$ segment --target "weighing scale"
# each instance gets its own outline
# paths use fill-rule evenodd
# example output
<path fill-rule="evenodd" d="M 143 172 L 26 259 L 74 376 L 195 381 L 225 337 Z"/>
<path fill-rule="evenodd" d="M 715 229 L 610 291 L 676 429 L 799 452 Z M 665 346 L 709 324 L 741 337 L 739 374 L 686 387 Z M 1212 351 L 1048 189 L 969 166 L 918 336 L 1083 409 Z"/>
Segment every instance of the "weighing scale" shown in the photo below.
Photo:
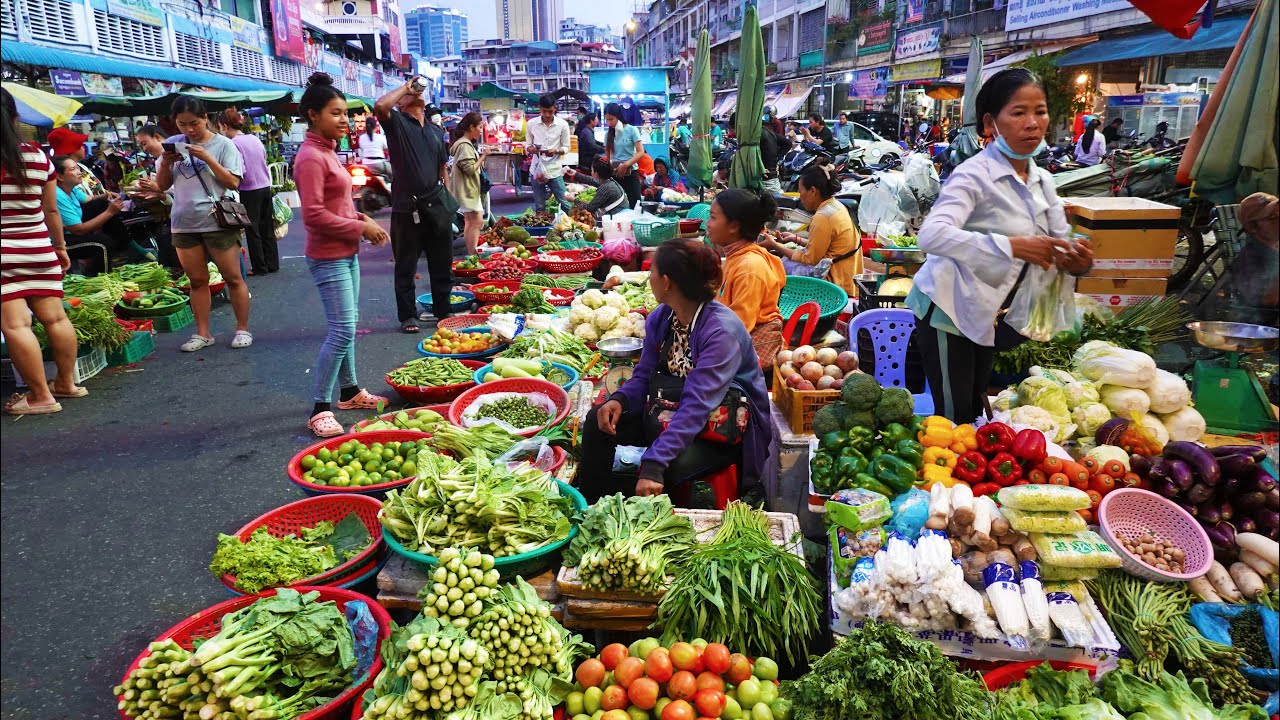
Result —
<path fill-rule="evenodd" d="M 1253 371 L 1240 365 L 1240 353 L 1264 353 L 1273 351 L 1280 347 L 1280 329 L 1251 324 L 1222 322 L 1198 322 L 1187 325 L 1197 343 L 1204 347 L 1225 352 L 1225 357 L 1196 361 L 1193 377 L 1193 388 L 1196 410 L 1204 417 L 1210 433 L 1229 435 L 1276 430 L 1278 421 L 1276 413 L 1261 383 Z"/>
<path fill-rule="evenodd" d="M 612 338 L 598 342 L 597 349 L 603 357 L 607 359 L 609 369 L 603 379 L 606 397 L 617 391 L 633 374 L 635 361 L 640 356 L 643 345 L 641 338 Z"/>

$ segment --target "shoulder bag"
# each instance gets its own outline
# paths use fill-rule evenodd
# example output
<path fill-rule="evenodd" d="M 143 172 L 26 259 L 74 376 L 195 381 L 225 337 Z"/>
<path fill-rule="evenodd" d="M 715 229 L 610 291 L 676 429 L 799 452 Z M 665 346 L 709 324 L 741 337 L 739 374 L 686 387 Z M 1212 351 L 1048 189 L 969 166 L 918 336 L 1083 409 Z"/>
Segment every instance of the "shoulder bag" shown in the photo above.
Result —
<path fill-rule="evenodd" d="M 749 415 L 749 404 L 743 392 L 731 384 L 726 391 L 724 398 L 710 411 L 706 424 L 695 437 L 707 441 L 722 444 L 738 444 L 742 442 L 748 425 Z M 678 410 L 684 390 L 685 380 L 660 370 L 655 371 L 650 381 L 649 394 L 645 402 L 644 425 L 648 436 L 655 437 L 665 431 Z M 658 350 L 660 366 L 665 369 L 672 339 L 674 317 L 668 322 L 668 330 Z"/>
<path fill-rule="evenodd" d="M 212 213 L 219 227 L 228 230 L 241 230 L 252 226 L 253 222 L 245 206 L 240 202 L 227 198 L 217 199 L 209 189 L 202 176 L 202 169 L 208 165 L 198 165 L 193 162 L 197 179 L 213 204 Z"/>

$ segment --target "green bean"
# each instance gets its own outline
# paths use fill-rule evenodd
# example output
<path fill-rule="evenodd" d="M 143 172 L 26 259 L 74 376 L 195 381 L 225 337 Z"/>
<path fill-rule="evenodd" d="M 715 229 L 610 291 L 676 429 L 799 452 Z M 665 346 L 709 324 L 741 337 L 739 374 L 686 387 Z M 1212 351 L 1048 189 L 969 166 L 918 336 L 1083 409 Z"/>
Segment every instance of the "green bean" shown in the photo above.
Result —
<path fill-rule="evenodd" d="M 432 387 L 465 383 L 472 379 L 473 371 L 457 360 L 441 358 L 418 358 L 390 372 L 388 378 L 395 384 L 405 386 L 428 386 Z"/>

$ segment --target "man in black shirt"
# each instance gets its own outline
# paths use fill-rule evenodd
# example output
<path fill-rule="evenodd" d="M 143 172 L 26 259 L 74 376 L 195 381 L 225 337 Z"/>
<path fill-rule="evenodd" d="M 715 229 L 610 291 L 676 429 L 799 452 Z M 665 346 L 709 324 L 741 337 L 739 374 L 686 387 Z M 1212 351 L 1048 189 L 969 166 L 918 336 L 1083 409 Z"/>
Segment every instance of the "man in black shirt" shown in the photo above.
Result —
<path fill-rule="evenodd" d="M 820 114 L 815 113 L 810 116 L 808 126 L 802 126 L 803 133 L 805 140 L 818 144 L 825 150 L 829 152 L 833 152 L 835 148 L 834 136 L 831 130 L 826 126 L 825 121 Z"/>
<path fill-rule="evenodd" d="M 419 333 L 418 321 L 427 319 L 417 316 L 415 279 L 418 258 L 426 252 L 432 299 L 432 313 L 437 321 L 449 316 L 452 281 L 452 218 L 443 201 L 447 192 L 442 183 L 447 151 L 441 129 L 427 121 L 422 91 L 411 80 L 378 99 L 373 110 L 383 126 L 388 146 L 388 156 L 393 172 L 391 236 L 395 260 L 394 283 L 398 316 L 402 332 Z"/>
<path fill-rule="evenodd" d="M 787 140 L 774 132 L 771 121 L 766 119 L 762 121 L 762 128 L 760 142 L 760 150 L 762 162 L 765 168 L 765 172 L 762 183 L 764 191 L 780 196 L 783 192 L 780 183 L 778 172 L 778 164 L 782 156 L 784 146 L 788 145 Z"/>
<path fill-rule="evenodd" d="M 1116 143 L 1120 141 L 1120 133 L 1124 123 L 1123 118 L 1117 117 L 1112 120 L 1102 131 L 1104 137 L 1108 148 L 1114 148 Z"/>

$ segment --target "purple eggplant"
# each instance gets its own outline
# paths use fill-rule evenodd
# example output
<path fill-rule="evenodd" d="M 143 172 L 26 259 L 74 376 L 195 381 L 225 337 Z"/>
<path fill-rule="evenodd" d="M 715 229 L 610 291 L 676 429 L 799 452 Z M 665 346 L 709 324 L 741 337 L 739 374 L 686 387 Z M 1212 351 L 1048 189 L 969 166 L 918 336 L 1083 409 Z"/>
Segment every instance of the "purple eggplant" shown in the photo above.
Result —
<path fill-rule="evenodd" d="M 1183 460 L 1188 463 L 1201 481 L 1210 486 L 1217 485 L 1221 478 L 1221 470 L 1216 459 L 1209 451 L 1194 443 L 1183 441 L 1173 441 L 1164 446 L 1164 456 Z"/>
<path fill-rule="evenodd" d="M 1261 491 L 1265 493 L 1273 491 L 1280 485 L 1275 478 L 1259 465 L 1254 471 L 1253 482 L 1253 489 Z"/>
<path fill-rule="evenodd" d="M 1267 493 L 1264 493 L 1264 506 L 1268 509 L 1274 511 L 1280 511 L 1280 490 L 1273 490 Z"/>
<path fill-rule="evenodd" d="M 1235 535 L 1235 527 L 1230 523 L 1224 522 L 1213 525 L 1205 525 L 1206 532 L 1215 547 L 1220 547 L 1227 550 L 1233 550 L 1236 548 Z"/>
<path fill-rule="evenodd" d="M 1131 471 L 1137 474 L 1141 477 L 1147 477 L 1153 465 L 1151 458 L 1142 455 L 1134 454 L 1130 456 L 1130 467 Z"/>
<path fill-rule="evenodd" d="M 1223 521 L 1224 519 L 1218 506 L 1212 503 L 1205 503 L 1196 507 L 1199 511 L 1195 514 L 1201 522 L 1215 525 Z"/>
<path fill-rule="evenodd" d="M 1160 495 L 1167 498 L 1176 498 L 1181 494 L 1181 490 L 1175 485 L 1167 480 L 1155 480 L 1153 483 L 1153 490 Z"/>
<path fill-rule="evenodd" d="M 1255 510 L 1263 509 L 1266 499 L 1266 494 L 1259 491 L 1252 491 L 1241 495 L 1235 499 L 1234 505 L 1242 511 L 1251 512 Z"/>
<path fill-rule="evenodd" d="M 1256 533 L 1258 530 L 1258 526 L 1252 518 L 1245 517 L 1237 520 L 1234 523 L 1238 532 L 1245 533 Z"/>
<path fill-rule="evenodd" d="M 1239 494 L 1244 484 L 1238 476 L 1226 476 L 1222 481 L 1218 487 L 1222 492 L 1223 496 L 1229 498 L 1234 497 Z"/>
<path fill-rule="evenodd" d="M 1224 521 L 1230 521 L 1234 519 L 1237 514 L 1233 505 L 1229 502 L 1223 502 L 1215 504 L 1219 511 L 1223 522 Z"/>
<path fill-rule="evenodd" d="M 1168 478 L 1183 491 L 1185 492 L 1190 490 L 1196 479 L 1192 466 L 1187 462 L 1180 459 L 1172 458 L 1167 460 L 1168 468 Z"/>
<path fill-rule="evenodd" d="M 1253 515 L 1253 518 L 1257 523 L 1260 528 L 1272 533 L 1277 529 L 1280 529 L 1280 514 L 1275 511 L 1265 510 L 1256 511 Z"/>
<path fill-rule="evenodd" d="M 1240 454 L 1248 456 L 1256 462 L 1262 462 L 1266 457 L 1266 452 L 1265 448 L 1255 445 L 1225 445 L 1213 448 L 1209 451 L 1216 457 L 1223 457 L 1231 455 Z"/>
<path fill-rule="evenodd" d="M 1188 502 L 1195 504 L 1205 503 L 1214 495 L 1214 488 L 1203 483 L 1195 483 L 1187 492 L 1186 497 Z"/>
<path fill-rule="evenodd" d="M 1119 445 L 1121 437 L 1130 426 L 1131 422 L 1122 418 L 1114 418 L 1107 421 L 1099 427 L 1095 434 L 1095 438 L 1097 445 Z"/>
<path fill-rule="evenodd" d="M 1177 502 L 1177 505 L 1193 517 L 1197 517 L 1199 513 L 1199 508 L 1198 506 L 1183 502 Z"/>
<path fill-rule="evenodd" d="M 1163 457 L 1157 457 L 1152 461 L 1150 469 L 1148 471 L 1148 478 L 1152 480 L 1165 479 L 1169 479 L 1170 465 L 1170 460 Z"/>
<path fill-rule="evenodd" d="M 1211 545 L 1213 551 L 1214 559 L 1220 563 L 1226 568 L 1238 560 L 1238 550 L 1231 548 L 1222 547 L 1217 545 Z M 1208 527 L 1205 531 L 1208 532 Z"/>
<path fill-rule="evenodd" d="M 1253 471 L 1256 466 L 1256 462 L 1249 456 L 1241 454 L 1234 454 L 1230 455 L 1217 457 L 1219 467 L 1223 476 L 1228 477 L 1246 477 Z"/>

